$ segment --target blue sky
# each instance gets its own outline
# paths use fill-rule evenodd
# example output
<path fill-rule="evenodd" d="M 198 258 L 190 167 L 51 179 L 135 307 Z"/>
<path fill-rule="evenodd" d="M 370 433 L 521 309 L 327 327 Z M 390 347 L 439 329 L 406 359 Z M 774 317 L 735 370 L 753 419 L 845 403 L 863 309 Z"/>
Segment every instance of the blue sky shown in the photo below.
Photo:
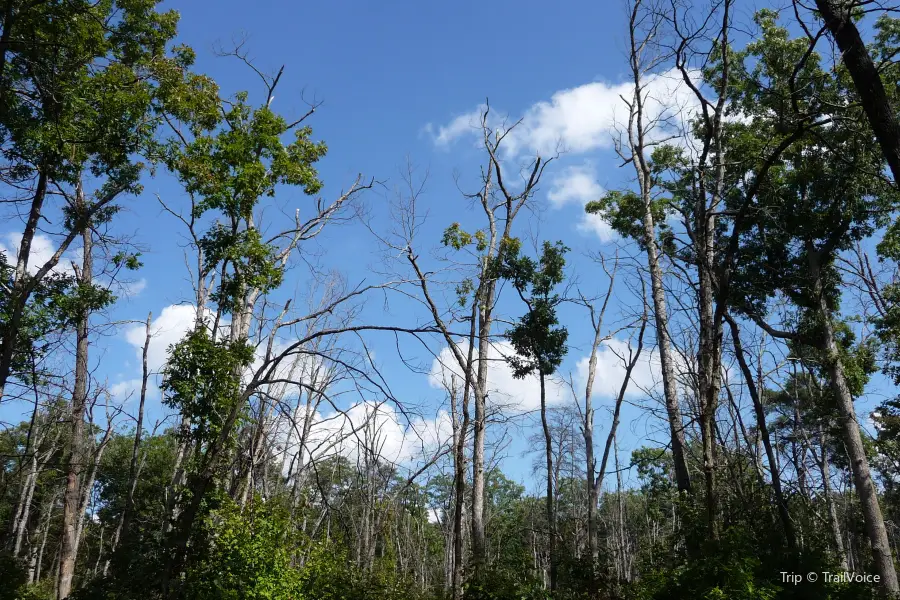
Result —
<path fill-rule="evenodd" d="M 520 159 L 534 151 L 547 152 L 561 138 L 568 150 L 548 171 L 537 198 L 537 212 L 521 220 L 518 233 L 550 240 L 564 239 L 571 248 L 570 268 L 586 294 L 599 294 L 608 284 L 600 268 L 585 256 L 585 252 L 614 252 L 615 244 L 601 224 L 585 219 L 582 204 L 607 190 L 628 184 L 630 172 L 621 168 L 610 144 L 612 116 L 621 108 L 617 88 L 625 79 L 625 12 L 622 3 L 572 2 L 552 6 L 534 1 L 456 2 L 326 2 L 318 3 L 203 1 L 165 3 L 181 12 L 180 39 L 198 51 L 197 70 L 213 76 L 227 95 L 242 90 L 259 93 L 259 84 L 252 72 L 234 59 L 216 57 L 213 50 L 242 38 L 257 67 L 271 74 L 286 66 L 272 106 L 290 118 L 306 111 L 304 99 L 323 103 L 310 122 L 316 139 L 325 140 L 330 150 L 319 166 L 325 199 L 334 197 L 360 173 L 383 183 L 363 197 L 373 228 L 383 233 L 390 228 L 391 189 L 403 183 L 399 173 L 409 160 L 430 177 L 423 201 L 430 215 L 419 249 L 423 255 L 438 246 L 442 229 L 454 221 L 473 223 L 473 214 L 457 188 L 456 177 L 467 192 L 476 190 L 478 169 L 483 157 L 470 130 L 471 115 L 487 97 L 498 115 L 527 118 L 516 141 Z M 149 311 L 178 320 L 176 305 L 192 299 L 177 222 L 161 211 L 156 195 L 172 206 L 183 206 L 187 199 L 170 176 L 148 177 L 142 197 L 128 200 L 117 226 L 145 248 L 143 269 L 134 277 L 145 284 L 137 294 L 120 302 L 110 313 L 114 320 L 143 320 Z M 378 282 L 379 244 L 361 224 L 347 224 L 326 232 L 317 242 L 320 264 L 342 272 L 350 285 Z M 423 419 L 434 419 L 443 396 L 423 374 L 410 372 L 398 358 L 393 336 L 367 336 L 394 394 L 421 408 Z M 136 346 L 143 334 L 126 326 L 102 340 L 97 356 L 98 374 L 123 393 L 140 374 Z M 664 441 L 662 422 L 628 405 L 620 431 L 622 461 L 634 446 Z M 567 307 L 562 316 L 570 331 L 570 353 L 561 371 L 575 373 L 588 351 L 590 332 L 583 312 Z M 360 318 L 406 325 L 426 319 L 422 312 L 394 296 L 385 309 L 382 297 L 373 297 Z M 527 417 L 505 448 L 504 468 L 516 480 L 531 479 Z M 610 379 L 598 382 L 597 403 L 609 406 L 618 361 L 608 348 L 603 358 Z M 621 282 L 608 321 L 611 325 L 633 308 L 635 300 Z M 404 356 L 427 368 L 433 359 L 415 343 L 402 342 Z M 302 210 L 311 200 L 294 191 L 278 200 Z M 511 392 L 533 396 L 534 388 L 499 375 Z M 303 269 L 296 269 L 285 287 L 304 290 Z M 151 421 L 166 414 L 155 398 L 149 409 Z M 507 300 L 501 308 L 510 316 L 521 308 Z M 608 420 L 601 408 L 597 424 L 603 436 Z M 555 392 L 559 401 L 569 401 L 562 387 Z M 644 384 L 653 378 L 646 368 Z"/>
<path fill-rule="evenodd" d="M 488 99 L 498 112 L 516 119 L 537 102 L 548 101 L 554 93 L 596 81 L 620 82 L 624 63 L 624 7 L 579 2 L 551 9 L 538 2 L 388 3 L 340 2 L 302 5 L 261 1 L 248 10 L 246 3 L 228 2 L 169 3 L 181 12 L 180 37 L 198 52 L 197 69 L 213 76 L 226 92 L 259 89 L 253 74 L 234 59 L 214 57 L 213 49 L 242 38 L 259 68 L 271 73 L 286 65 L 272 107 L 292 116 L 307 110 L 303 100 L 324 102 L 311 121 L 315 138 L 325 140 L 330 150 L 318 169 L 325 184 L 322 196 L 333 197 L 360 172 L 392 187 L 401 184 L 400 171 L 409 160 L 429 176 L 426 198 L 434 246 L 438 244 L 442 229 L 452 221 L 467 221 L 467 204 L 458 191 L 453 177 L 472 184 L 483 156 L 472 137 L 436 144 L 437 132 Z M 137 236 L 149 246 L 140 276 L 148 282 L 145 291 L 116 309 L 123 318 L 141 318 L 151 309 L 157 316 L 163 307 L 189 298 L 190 287 L 173 285 L 173 271 L 186 279 L 181 251 L 174 243 L 175 222 L 161 214 L 152 193 L 177 201 L 182 195 L 166 176 L 147 182 L 145 195 L 131 206 Z M 537 199 L 546 209 L 540 220 L 522 221 L 522 233 L 538 228 L 543 239 L 565 239 L 572 248 L 573 269 L 583 262 L 578 253 L 599 248 L 597 235 L 576 228 L 583 212 L 576 202 L 552 210 L 547 197 L 552 179 L 589 159 L 598 169 L 591 183 L 607 187 L 623 177 L 609 151 L 562 158 L 549 172 Z M 342 226 L 320 239 L 324 261 L 345 273 L 349 282 L 374 281 L 369 267 L 377 262 L 377 244 L 362 227 Z M 394 339 L 374 335 L 370 340 L 395 394 L 408 394 L 412 403 L 439 402 L 442 393 L 428 385 L 427 377 L 409 372 L 395 357 Z M 529 475 L 531 459 L 523 456 L 522 432 L 516 431 L 504 467 L 520 480 Z M 365 197 L 375 227 L 388 227 L 390 192 L 382 189 Z M 599 267 L 579 273 L 588 294 L 606 287 Z M 571 369 L 589 340 L 573 322 Z M 118 370 L 110 369 L 110 381 L 133 379 L 137 360 L 129 360 Z M 394 322 L 404 322 L 403 303 L 395 298 L 391 304 Z M 411 344 L 403 350 L 430 365 L 431 357 Z M 123 358 L 137 351 L 123 344 Z M 622 436 L 631 436 L 625 423 Z"/>
<path fill-rule="evenodd" d="M 329 154 L 320 167 L 327 197 L 349 183 L 358 171 L 385 182 L 389 188 L 400 184 L 399 173 L 408 159 L 430 175 L 426 198 L 435 245 L 444 226 L 455 220 L 466 221 L 467 204 L 454 185 L 455 173 L 470 183 L 483 157 L 472 139 L 461 139 L 451 144 L 435 144 L 433 133 L 488 99 L 498 112 L 517 118 L 536 102 L 548 101 L 554 93 L 596 81 L 619 82 L 624 74 L 624 7 L 614 3 L 573 2 L 549 7 L 545 2 L 336 2 L 305 4 L 261 1 L 248 11 L 246 3 L 229 2 L 177 4 L 182 13 L 181 35 L 200 55 L 197 67 L 213 76 L 226 89 L 240 89 L 254 80 L 236 61 L 211 57 L 211 46 L 245 36 L 253 57 L 270 72 L 287 65 L 273 106 L 285 112 L 305 110 L 300 96 L 325 102 L 311 122 L 316 136 L 329 144 Z M 368 274 L 360 258 L 376 249 L 370 237 L 357 228 L 336 229 L 322 244 L 328 251 L 327 260 L 359 281 Z M 582 210 L 576 203 L 545 213 L 539 225 L 541 238 L 567 240 L 577 267 L 579 252 L 597 248 L 598 237 L 576 229 Z M 394 360 L 393 339 L 372 339 L 394 391 L 440 399 L 440 393 Z M 623 177 L 608 151 L 590 155 L 566 157 L 549 172 L 538 200 L 547 207 L 551 180 L 569 166 L 579 166 L 588 159 L 597 165 L 595 183 L 608 188 Z M 521 480 L 530 470 L 531 459 L 521 457 L 525 445 L 512 443 L 504 467 Z M 385 223 L 389 194 L 370 193 L 367 197 L 375 224 Z M 607 285 L 598 268 L 592 267 L 579 274 L 588 293 Z M 572 345 L 584 347 L 589 341 L 572 323 Z M 148 299 L 153 296 L 153 267 L 148 259 Z M 396 321 L 402 320 L 401 303 L 394 299 Z M 623 436 L 632 437 L 627 424 L 622 429 Z M 420 352 L 421 361 L 430 363 L 430 357 Z M 572 349 L 575 360 L 585 354 Z"/>

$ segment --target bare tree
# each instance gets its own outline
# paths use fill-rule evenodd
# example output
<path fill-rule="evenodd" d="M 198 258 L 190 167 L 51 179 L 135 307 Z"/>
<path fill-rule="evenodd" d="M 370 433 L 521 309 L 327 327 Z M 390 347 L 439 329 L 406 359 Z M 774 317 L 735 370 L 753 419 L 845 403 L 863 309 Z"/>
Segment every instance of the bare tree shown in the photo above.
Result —
<path fill-rule="evenodd" d="M 648 78 L 654 75 L 666 57 L 659 49 L 657 39 L 664 21 L 658 12 L 643 9 L 642 0 L 635 0 L 630 6 L 629 19 L 629 62 L 633 86 L 632 94 L 625 102 L 629 110 L 627 130 L 627 154 L 621 143 L 617 143 L 617 150 L 622 158 L 634 167 L 643 211 L 643 245 L 645 249 L 650 276 L 658 351 L 661 367 L 664 396 L 671 436 L 671 447 L 678 489 L 683 492 L 691 492 L 691 482 L 685 456 L 684 426 L 682 420 L 669 331 L 669 319 L 654 218 L 654 175 L 650 167 L 648 152 L 665 141 L 665 137 L 660 138 L 659 131 L 671 115 L 663 114 L 656 117 L 648 113 L 646 106 L 649 100 Z"/>

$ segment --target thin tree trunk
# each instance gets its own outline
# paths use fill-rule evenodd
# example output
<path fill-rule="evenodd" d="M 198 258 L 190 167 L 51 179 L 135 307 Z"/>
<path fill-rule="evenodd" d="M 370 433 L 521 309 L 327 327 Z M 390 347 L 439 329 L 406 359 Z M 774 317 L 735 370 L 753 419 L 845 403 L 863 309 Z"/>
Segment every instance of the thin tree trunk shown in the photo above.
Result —
<path fill-rule="evenodd" d="M 757 429 L 763 444 L 769 465 L 773 490 L 779 515 L 784 531 L 787 544 L 790 549 L 796 549 L 797 545 L 795 528 L 789 512 L 782 488 L 778 466 L 768 429 L 765 413 L 752 372 L 747 362 L 740 338 L 740 333 L 737 323 L 729 314 L 724 317 L 729 324 L 736 357 L 742 373 L 753 404 L 757 423 Z"/>
<path fill-rule="evenodd" d="M 52 498 L 48 506 L 44 517 L 43 532 L 41 538 L 41 542 L 37 557 L 36 565 L 34 573 L 29 573 L 29 583 L 33 583 L 40 580 L 43 558 L 47 539 L 50 527 L 50 523 L 53 512 L 53 508 L 58 497 L 58 491 Z"/>
<path fill-rule="evenodd" d="M 823 426 L 820 422 L 819 427 L 819 441 L 821 448 L 821 455 L 818 460 L 823 484 L 823 490 L 831 528 L 835 551 L 839 558 L 842 570 L 848 571 L 849 567 L 846 553 L 844 547 L 842 534 L 832 494 L 830 469 L 827 457 L 826 440 L 826 434 Z"/>
<path fill-rule="evenodd" d="M 494 302 L 492 292 L 478 302 L 482 305 L 479 311 L 478 358 L 477 384 L 474 389 L 475 411 L 473 426 L 472 485 L 472 512 L 471 516 L 472 544 L 472 560 L 474 573 L 477 579 L 485 563 L 484 487 L 485 448 L 487 377 L 490 344 L 489 335 L 492 322 L 490 304 Z M 489 285 L 492 291 L 494 285 Z"/>
<path fill-rule="evenodd" d="M 476 325 L 477 303 L 473 302 L 470 323 L 469 341 L 464 376 L 464 384 L 461 399 L 461 412 L 462 418 L 459 429 L 459 434 L 454 452 L 454 478 L 455 492 L 454 523 L 453 527 L 454 535 L 454 566 L 452 588 L 453 600 L 461 600 L 463 592 L 463 568 L 465 560 L 464 549 L 464 533 L 463 522 L 466 492 L 466 457 L 465 453 L 467 433 L 470 424 L 469 405 L 469 394 L 473 386 L 473 377 L 474 343 L 476 331 Z"/>
<path fill-rule="evenodd" d="M 122 515 L 111 543 L 110 555 L 115 553 L 121 540 L 127 543 L 131 520 L 134 510 L 134 496 L 137 485 L 139 473 L 139 454 L 142 437 L 144 411 L 149 377 L 148 354 L 151 337 L 151 331 L 152 311 L 147 316 L 145 328 L 145 340 L 142 351 L 142 382 L 139 400 L 139 404 L 136 422 L 136 427 L 129 469 L 129 485 L 125 504 Z M 109 565 L 108 560 L 103 570 L 105 575 Z"/>
<path fill-rule="evenodd" d="M 112 435 L 113 429 L 113 423 L 109 421 L 107 429 L 102 440 L 97 449 L 93 459 L 90 473 L 86 480 L 81 483 L 82 493 L 81 504 L 79 508 L 76 530 L 75 545 L 75 550 L 76 556 L 80 546 L 85 518 L 92 494 L 94 485 L 101 460 L 104 452 Z"/>
<path fill-rule="evenodd" d="M 642 54 L 647 45 L 636 37 L 641 16 L 641 1 L 637 0 L 632 5 L 629 26 L 631 48 L 629 57 L 632 74 L 633 92 L 631 108 L 632 116 L 628 128 L 629 142 L 643 206 L 643 217 L 644 241 L 650 275 L 659 357 L 663 383 L 663 389 L 671 439 L 671 448 L 677 488 L 681 492 L 691 493 L 691 483 L 685 456 L 684 428 L 679 403 L 669 329 L 669 322 L 662 271 L 659 260 L 655 225 L 652 210 L 652 177 L 646 154 L 646 137 L 648 125 L 645 121 L 644 106 L 646 86 L 643 76 L 644 67 Z"/>
<path fill-rule="evenodd" d="M 596 513 L 599 499 L 600 488 L 595 482 L 597 464 L 594 447 L 594 411 L 592 399 L 598 359 L 598 350 L 602 340 L 602 331 L 606 308 L 611 297 L 618 265 L 618 254 L 612 274 L 607 273 L 610 281 L 604 301 L 599 314 L 595 318 L 594 307 L 586 302 L 590 312 L 594 336 L 588 366 L 587 380 L 585 385 L 583 434 L 585 446 L 587 507 L 587 530 L 588 544 L 592 565 L 596 564 L 598 557 Z M 592 593 L 597 593 L 595 577 L 591 576 Z"/>
<path fill-rule="evenodd" d="M 551 593 L 556 591 L 557 583 L 556 528 L 556 522 L 554 506 L 554 482 L 552 437 L 548 420 L 546 401 L 546 385 L 544 372 L 539 371 L 540 393 L 541 421 L 545 440 L 546 460 L 546 477 L 547 475 L 545 506 L 548 528 L 549 577 Z"/>
<path fill-rule="evenodd" d="M 13 548 L 13 556 L 18 558 L 29 516 L 30 507 L 39 471 L 38 458 L 37 454 L 40 447 L 42 436 L 38 437 L 36 431 L 39 425 L 39 397 L 37 389 L 37 378 L 35 377 L 33 382 L 35 395 L 34 404 L 22 459 L 31 455 L 31 468 L 26 478 L 25 484 L 21 488 L 19 498 L 13 514 L 12 533 L 11 539 L 14 539 Z"/>
<path fill-rule="evenodd" d="M 81 507 L 79 481 L 82 472 L 84 459 L 84 416 L 87 399 L 89 332 L 89 310 L 85 309 L 80 315 L 76 328 L 76 359 L 74 389 L 71 407 L 71 448 L 66 478 L 63 512 L 63 525 L 59 564 L 60 564 L 57 591 L 57 600 L 62 600 L 68 597 L 72 589 L 77 551 L 77 523 L 79 519 L 78 511 Z M 90 285 L 93 279 L 92 232 L 88 224 L 82 230 L 83 250 L 83 262 L 79 280 L 83 285 Z M 77 193 L 80 204 L 84 204 L 83 191 L 79 185 Z"/>

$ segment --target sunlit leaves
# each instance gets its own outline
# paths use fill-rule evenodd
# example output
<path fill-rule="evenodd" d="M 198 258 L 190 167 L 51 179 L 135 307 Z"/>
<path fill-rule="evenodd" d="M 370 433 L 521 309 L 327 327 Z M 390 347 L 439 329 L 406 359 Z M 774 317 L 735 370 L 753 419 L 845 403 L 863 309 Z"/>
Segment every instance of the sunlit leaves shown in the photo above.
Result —
<path fill-rule="evenodd" d="M 190 420 L 192 427 L 191 436 L 198 441 L 209 441 L 218 436 L 233 405 L 239 400 L 241 389 L 241 376 L 244 370 L 253 360 L 253 347 L 243 341 L 237 342 L 214 340 L 205 327 L 199 327 L 190 333 L 182 340 L 170 348 L 162 389 L 166 392 L 165 403 L 174 408 Z"/>
<path fill-rule="evenodd" d="M 519 253 L 521 244 L 517 239 L 504 240 L 505 246 L 495 264 L 496 276 L 511 282 L 527 305 L 527 312 L 504 334 L 514 347 L 516 354 L 507 358 L 515 377 L 521 378 L 535 371 L 543 375 L 550 375 L 559 367 L 567 350 L 568 330 L 559 325 L 556 309 L 561 300 L 553 289 L 564 280 L 565 254 L 569 249 L 561 242 L 544 242 L 540 258 L 536 261 Z"/>

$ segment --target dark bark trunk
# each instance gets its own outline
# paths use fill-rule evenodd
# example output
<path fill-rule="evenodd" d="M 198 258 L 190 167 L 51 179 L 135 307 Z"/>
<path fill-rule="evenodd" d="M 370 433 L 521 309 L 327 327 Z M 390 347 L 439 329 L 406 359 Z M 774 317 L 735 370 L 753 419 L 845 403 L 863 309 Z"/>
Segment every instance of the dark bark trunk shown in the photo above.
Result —
<path fill-rule="evenodd" d="M 778 513 L 783 527 L 788 548 L 795 550 L 797 546 L 796 533 L 784 496 L 774 450 L 771 442 L 764 410 L 752 372 L 749 367 L 740 339 L 740 333 L 737 323 L 729 314 L 725 316 L 729 324 L 736 357 L 742 373 L 754 407 L 758 431 L 764 447 L 769 465 L 773 490 L 775 497 Z"/>
<path fill-rule="evenodd" d="M 556 523 L 554 507 L 554 481 L 552 439 L 547 413 L 545 376 L 544 372 L 539 372 L 540 390 L 541 422 L 545 440 L 546 462 L 546 491 L 545 506 L 548 530 L 549 576 L 551 593 L 556 590 L 557 582 L 556 533 Z"/>
<path fill-rule="evenodd" d="M 90 310 L 84 309 L 78 320 L 76 328 L 76 359 L 74 389 L 71 408 L 71 448 L 67 470 L 63 512 L 63 524 L 57 597 L 60 600 L 67 598 L 71 592 L 77 555 L 77 526 L 81 504 L 79 481 L 84 464 L 84 414 L 87 401 L 88 357 L 89 341 L 88 337 Z M 81 284 L 90 285 L 93 278 L 92 241 L 92 232 L 89 226 L 85 226 L 82 232 L 83 247 L 83 263 L 79 279 Z M 82 192 L 79 187 L 79 200 L 83 201 L 81 197 Z"/>
<path fill-rule="evenodd" d="M 868 120 L 893 175 L 895 183 L 900 185 L 900 124 L 888 98 L 885 88 L 874 62 L 852 18 L 851 9 L 860 5 L 844 0 L 816 0 L 816 6 L 821 15 L 828 30 L 841 52 L 843 61 L 850 75 Z"/>
<path fill-rule="evenodd" d="M 11 314 L 0 338 L 0 399 L 4 398 L 6 385 L 11 372 L 12 364 L 18 340 L 18 335 L 26 304 L 32 288 L 30 284 L 27 270 L 30 258 L 31 248 L 41 215 L 44 201 L 46 197 L 48 179 L 44 170 L 40 170 L 34 196 L 18 251 L 13 288 L 11 295 Z"/>

